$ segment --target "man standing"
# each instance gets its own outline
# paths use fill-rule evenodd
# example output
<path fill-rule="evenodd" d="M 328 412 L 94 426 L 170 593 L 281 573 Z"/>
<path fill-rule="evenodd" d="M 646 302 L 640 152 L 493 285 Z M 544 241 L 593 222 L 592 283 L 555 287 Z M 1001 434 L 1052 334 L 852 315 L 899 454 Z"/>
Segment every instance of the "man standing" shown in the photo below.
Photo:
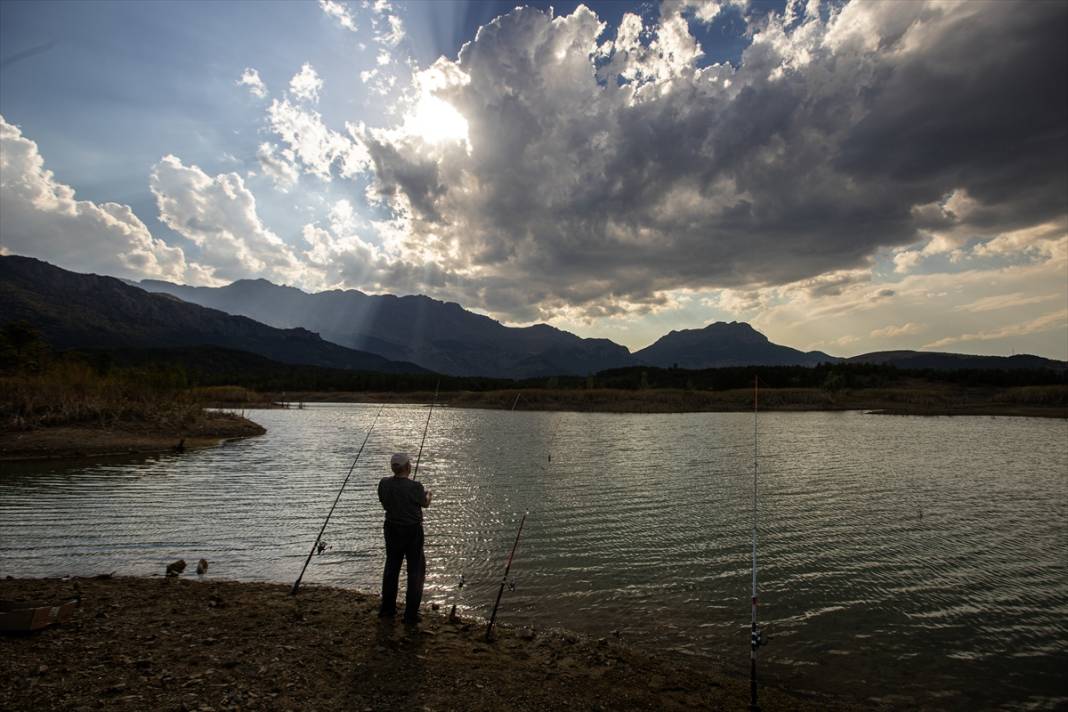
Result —
<path fill-rule="evenodd" d="M 383 618 L 395 617 L 399 575 L 402 560 L 406 560 L 407 574 L 407 584 L 403 622 L 412 625 L 419 623 L 419 608 L 422 597 L 426 566 L 423 548 L 422 508 L 430 506 L 432 493 L 424 489 L 421 483 L 410 479 L 411 469 L 410 459 L 406 453 L 396 453 L 391 457 L 390 466 L 394 476 L 383 478 L 378 485 L 378 497 L 385 511 L 384 533 L 386 552 L 386 560 L 382 585 L 382 598 L 379 616 Z"/>

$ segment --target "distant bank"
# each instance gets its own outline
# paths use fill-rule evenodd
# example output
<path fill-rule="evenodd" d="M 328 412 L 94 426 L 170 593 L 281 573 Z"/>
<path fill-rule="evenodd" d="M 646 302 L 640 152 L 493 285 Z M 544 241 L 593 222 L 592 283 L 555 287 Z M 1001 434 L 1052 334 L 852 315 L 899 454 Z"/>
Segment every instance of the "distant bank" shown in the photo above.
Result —
<path fill-rule="evenodd" d="M 911 415 L 987 415 L 1068 418 L 1068 385 L 992 388 L 972 388 L 930 384 L 918 384 L 912 387 L 853 389 L 835 391 L 813 388 L 760 388 L 758 408 L 762 411 L 869 411 L 882 414 Z M 725 412 L 751 411 L 753 407 L 753 388 L 712 391 L 673 389 L 628 390 L 624 389 L 509 389 L 439 393 L 436 403 L 450 407 L 514 410 L 638 413 Z M 282 393 L 256 393 L 233 388 L 230 395 L 238 400 L 220 400 L 214 404 L 224 407 L 299 407 L 306 403 L 337 402 L 364 403 L 428 403 L 435 398 L 433 392 L 315 391 L 298 391 Z"/>

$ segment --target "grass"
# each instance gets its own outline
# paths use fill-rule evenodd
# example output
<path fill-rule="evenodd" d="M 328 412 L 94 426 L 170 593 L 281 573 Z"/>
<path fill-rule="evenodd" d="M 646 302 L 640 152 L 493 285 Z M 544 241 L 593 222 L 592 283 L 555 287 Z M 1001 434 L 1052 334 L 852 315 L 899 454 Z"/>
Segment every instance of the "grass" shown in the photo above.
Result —
<path fill-rule="evenodd" d="M 120 424 L 171 429 L 187 427 L 197 424 L 204 416 L 202 405 L 196 397 L 187 390 L 168 383 L 157 374 L 137 372 L 119 372 L 103 376 L 80 362 L 56 361 L 38 373 L 0 376 L 0 428 L 10 431 L 31 430 L 35 428 L 80 425 L 106 428 Z"/>

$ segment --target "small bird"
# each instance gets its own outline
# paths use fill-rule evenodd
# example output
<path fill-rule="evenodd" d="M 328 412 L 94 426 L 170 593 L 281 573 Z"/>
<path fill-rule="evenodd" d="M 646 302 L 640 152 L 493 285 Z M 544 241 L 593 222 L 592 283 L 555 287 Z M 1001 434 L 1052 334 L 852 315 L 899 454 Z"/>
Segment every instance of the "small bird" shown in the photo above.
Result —
<path fill-rule="evenodd" d="M 209 565 L 206 559 L 201 558 L 198 562 L 196 572 L 198 575 L 202 575 L 206 573 Z"/>
<path fill-rule="evenodd" d="M 186 563 L 183 558 L 166 566 L 166 575 L 169 577 L 174 577 L 179 575 L 186 569 Z"/>

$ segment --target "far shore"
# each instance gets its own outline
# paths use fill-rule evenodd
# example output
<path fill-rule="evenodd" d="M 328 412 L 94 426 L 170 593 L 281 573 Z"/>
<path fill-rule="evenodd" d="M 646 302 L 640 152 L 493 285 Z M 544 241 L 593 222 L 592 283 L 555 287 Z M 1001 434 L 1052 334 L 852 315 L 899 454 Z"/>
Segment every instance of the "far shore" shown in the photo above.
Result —
<path fill-rule="evenodd" d="M 306 403 L 367 403 L 426 404 L 433 402 L 447 407 L 536 411 L 563 411 L 621 413 L 751 412 L 754 406 L 752 389 L 712 391 L 656 389 L 640 390 L 604 389 L 506 389 L 489 391 L 463 391 L 439 393 L 436 399 L 433 392 L 346 392 L 314 391 L 254 394 L 250 400 L 215 404 L 224 407 L 298 407 Z M 819 389 L 760 389 L 758 396 L 759 411 L 817 412 L 866 411 L 874 414 L 940 416 L 1002 416 L 1068 418 L 1068 386 L 997 388 L 889 388 L 830 391 Z"/>
<path fill-rule="evenodd" d="M 210 570 L 206 577 L 15 579 L 0 580 L 0 598 L 56 604 L 77 597 L 81 604 L 71 621 L 31 634 L 0 637 L 0 708 L 7 710 L 77 709 L 103 707 L 121 710 L 368 710 L 497 712 L 563 709 L 591 711 L 624 710 L 747 710 L 750 701 L 748 677 L 728 674 L 711 661 L 668 652 L 635 649 L 613 638 L 592 639 L 568 631 L 498 627 L 493 641 L 485 640 L 485 622 L 471 617 L 452 621 L 443 613 L 426 612 L 419 627 L 377 619 L 378 597 L 347 590 L 307 585 L 294 597 L 286 585 L 215 580 Z M 760 706 L 765 712 L 861 709 L 836 699 L 782 690 L 766 679 L 760 690 Z M 748 661 L 748 649 L 741 648 L 738 659 Z"/>
<path fill-rule="evenodd" d="M 105 426 L 83 424 L 0 431 L 0 461 L 55 460 L 71 460 L 137 454 L 157 454 L 167 452 L 177 452 L 215 446 L 225 441 L 260 435 L 266 432 L 264 428 L 251 420 L 232 413 L 218 412 L 206 416 L 193 426 L 163 429 L 155 425 L 121 422 Z"/>

